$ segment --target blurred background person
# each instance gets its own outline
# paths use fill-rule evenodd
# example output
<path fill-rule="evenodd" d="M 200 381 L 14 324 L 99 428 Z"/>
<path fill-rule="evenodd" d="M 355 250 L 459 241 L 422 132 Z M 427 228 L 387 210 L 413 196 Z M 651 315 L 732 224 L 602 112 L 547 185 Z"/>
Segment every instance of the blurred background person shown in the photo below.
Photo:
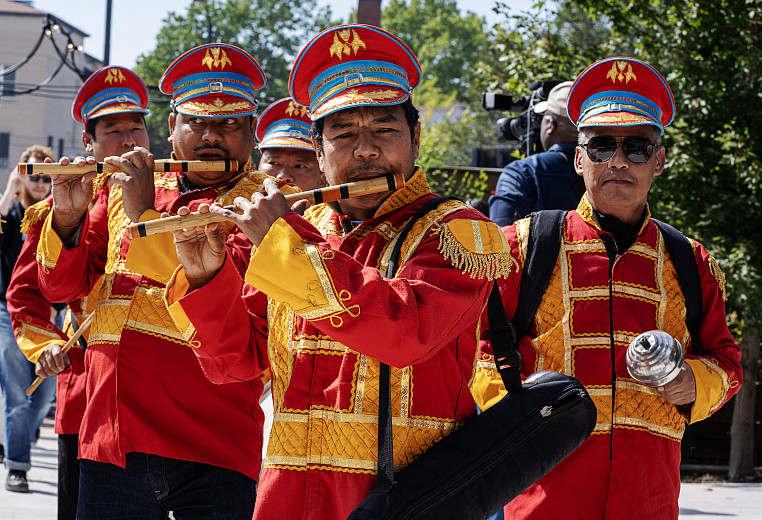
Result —
<path fill-rule="evenodd" d="M 35 364 L 28 361 L 17 345 L 7 307 L 6 295 L 13 268 L 20 253 L 25 236 L 21 231 L 21 224 L 28 207 L 44 199 L 51 193 L 51 178 L 44 175 L 28 175 L 20 176 L 15 168 L 9 178 L 8 184 L 0 202 L 0 215 L 2 222 L 0 237 L 0 384 L 5 400 L 4 409 L 6 454 L 5 465 L 8 470 L 5 486 L 7 490 L 14 492 L 29 492 L 26 472 L 31 468 L 31 445 L 36 439 L 37 431 L 50 408 L 55 395 L 56 381 L 52 378 L 43 382 L 35 393 L 27 397 L 25 391 L 35 378 Z M 42 162 L 47 158 L 54 160 L 53 150 L 35 144 L 23 152 L 18 161 L 23 163 Z M 13 200 L 18 193 L 18 200 Z"/>
<path fill-rule="evenodd" d="M 311 121 L 308 114 L 309 109 L 296 103 L 290 98 L 282 98 L 269 106 L 261 115 L 256 126 L 256 137 L 259 143 L 258 148 L 262 154 L 258 167 L 259 171 L 298 187 L 304 192 L 325 186 L 325 175 L 321 172 L 310 134 Z"/>
<path fill-rule="evenodd" d="M 500 226 L 508 225 L 534 211 L 546 209 L 563 209 L 570 210 L 576 208 L 579 201 L 585 190 L 582 178 L 574 172 L 573 162 L 577 141 L 577 130 L 567 116 L 566 99 L 572 82 L 568 81 L 559 84 L 550 91 L 547 101 L 541 101 L 534 106 L 534 111 L 543 116 L 540 128 L 540 137 L 544 152 L 531 155 L 523 159 L 512 162 L 505 167 L 498 180 L 495 193 L 489 200 L 489 217 Z"/>

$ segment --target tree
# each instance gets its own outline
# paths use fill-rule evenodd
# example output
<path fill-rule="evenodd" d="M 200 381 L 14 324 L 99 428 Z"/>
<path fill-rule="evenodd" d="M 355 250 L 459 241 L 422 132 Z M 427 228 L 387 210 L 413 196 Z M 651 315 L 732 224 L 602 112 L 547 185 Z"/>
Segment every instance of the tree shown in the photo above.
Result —
<path fill-rule="evenodd" d="M 170 12 L 164 20 L 154 50 L 139 57 L 135 69 L 148 85 L 151 96 L 151 113 L 147 119 L 152 151 L 158 157 L 167 157 L 171 149 L 166 140 L 167 133 L 168 97 L 159 92 L 157 86 L 161 75 L 174 60 L 186 51 L 207 42 L 207 13 L 210 17 L 213 29 L 214 41 L 228 43 L 244 49 L 254 57 L 263 69 L 267 77 L 267 83 L 260 94 L 260 103 L 288 96 L 287 82 L 291 65 L 301 48 L 319 31 L 337 23 L 332 21 L 330 8 L 319 8 L 316 0 L 294 0 L 286 3 L 279 0 L 210 0 L 204 5 L 192 1 L 185 13 Z"/>
<path fill-rule="evenodd" d="M 758 351 L 749 346 L 759 345 L 762 328 L 762 236 L 758 228 L 762 217 L 762 113 L 762 52 L 762 0 L 673 1 L 667 0 L 630 0 L 624 3 L 613 0 L 560 1 L 557 14 L 545 9 L 545 2 L 538 2 L 535 13 L 515 17 L 504 27 L 496 28 L 488 60 L 482 64 L 483 81 L 512 89 L 525 85 L 530 75 L 574 74 L 599 58 L 620 54 L 635 56 L 655 66 L 667 79 L 676 97 L 676 120 L 664 133 L 669 160 L 665 172 L 654 184 L 649 200 L 653 212 L 705 244 L 725 273 L 728 298 L 726 305 L 731 325 L 744 351 L 745 372 L 758 375 Z M 752 454 L 753 437 L 741 433 L 750 429 L 736 425 L 736 421 L 753 421 L 753 416 L 735 413 L 731 430 L 731 450 Z M 750 458 L 744 458 L 745 468 L 731 467 L 731 475 L 738 479 L 754 469 Z M 754 398 L 755 377 L 744 381 L 743 395 Z M 744 457 L 731 458 L 735 463 Z"/>
<path fill-rule="evenodd" d="M 397 36 L 409 46 L 417 56 L 423 72 L 421 85 L 416 89 L 416 102 L 429 106 L 433 100 L 440 106 L 447 106 L 456 101 L 477 105 L 480 98 L 474 84 L 474 67 L 486 50 L 485 20 L 474 13 L 461 14 L 455 0 L 391 0 L 382 12 L 382 28 Z"/>

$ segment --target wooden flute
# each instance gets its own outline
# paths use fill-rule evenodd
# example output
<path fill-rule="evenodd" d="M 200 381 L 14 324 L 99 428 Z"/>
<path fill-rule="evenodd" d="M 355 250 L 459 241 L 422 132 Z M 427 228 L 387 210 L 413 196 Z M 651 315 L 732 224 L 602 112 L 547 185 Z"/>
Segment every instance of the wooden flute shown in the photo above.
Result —
<path fill-rule="evenodd" d="M 403 174 L 391 174 L 385 176 L 303 192 L 285 195 L 286 201 L 290 204 L 300 200 L 307 200 L 316 204 L 398 189 L 404 186 L 405 180 Z M 130 238 L 136 238 L 191 227 L 204 225 L 210 223 L 225 221 L 226 219 L 216 214 L 194 212 L 184 216 L 174 216 L 137 223 L 133 223 L 127 226 L 127 231 Z M 236 206 L 225 206 L 225 209 L 235 210 Z"/>
<path fill-rule="evenodd" d="M 66 354 L 77 343 L 79 339 L 90 326 L 93 320 L 95 314 L 94 310 L 85 320 L 73 334 L 61 349 L 61 354 Z M 24 393 L 29 397 L 36 390 L 45 378 L 44 376 L 38 376 Z"/>
<path fill-rule="evenodd" d="M 73 164 L 63 165 L 59 163 L 18 163 L 18 171 L 20 175 L 29 175 L 84 174 L 89 172 L 106 173 L 120 172 L 119 168 L 108 163 L 98 162 L 90 165 L 78 166 Z M 155 161 L 154 172 L 192 172 L 215 171 L 238 171 L 238 161 L 234 159 L 225 159 L 213 161 L 185 161 L 171 160 Z"/>

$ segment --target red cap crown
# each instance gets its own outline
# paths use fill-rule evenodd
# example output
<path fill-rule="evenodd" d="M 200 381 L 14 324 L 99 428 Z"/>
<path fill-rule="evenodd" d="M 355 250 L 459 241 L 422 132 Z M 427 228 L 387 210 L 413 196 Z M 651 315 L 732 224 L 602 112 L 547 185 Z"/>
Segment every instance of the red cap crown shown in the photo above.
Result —
<path fill-rule="evenodd" d="M 107 66 L 96 71 L 84 82 L 75 96 L 72 105 L 72 116 L 76 121 L 86 124 L 90 119 L 110 114 L 130 112 L 148 114 L 148 92 L 145 84 L 139 76 L 129 69 L 118 66 Z"/>
<path fill-rule="evenodd" d="M 366 25 L 352 24 L 334 27 L 320 33 L 308 43 L 298 56 L 292 69 L 289 81 L 289 90 L 292 98 L 298 103 L 310 107 L 311 118 L 315 120 L 335 111 L 357 106 L 371 106 L 400 104 L 410 98 L 412 90 L 418 85 L 421 77 L 420 65 L 412 51 L 397 37 L 379 28 Z"/>
<path fill-rule="evenodd" d="M 673 120 L 675 107 L 672 93 L 666 81 L 657 70 L 646 63 L 634 58 L 624 57 L 612 57 L 597 62 L 586 68 L 573 83 L 567 99 L 568 118 L 579 128 L 594 126 L 627 126 L 648 124 L 656 126 L 662 131 Z"/>
<path fill-rule="evenodd" d="M 159 85 L 161 92 L 172 95 L 172 108 L 183 114 L 206 117 L 225 117 L 255 114 L 257 109 L 255 91 L 263 87 L 266 82 L 265 74 L 254 58 L 242 49 L 231 45 L 219 43 L 211 43 L 191 49 L 179 57 L 169 66 L 160 80 Z"/>

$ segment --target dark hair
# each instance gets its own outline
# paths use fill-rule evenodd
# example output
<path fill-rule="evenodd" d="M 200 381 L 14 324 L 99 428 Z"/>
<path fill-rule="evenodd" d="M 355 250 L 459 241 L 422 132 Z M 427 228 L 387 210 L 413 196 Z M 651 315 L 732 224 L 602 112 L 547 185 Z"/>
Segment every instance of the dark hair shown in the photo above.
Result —
<path fill-rule="evenodd" d="M 419 111 L 412 103 L 411 97 L 409 98 L 401 104 L 405 114 L 406 121 L 410 129 L 411 137 L 411 143 L 414 138 L 415 128 L 419 120 Z M 310 131 L 310 135 L 315 143 L 318 150 L 322 153 L 323 151 L 323 140 L 324 118 L 323 118 L 313 121 Z"/>
<path fill-rule="evenodd" d="M 95 117 L 97 118 L 92 118 L 88 120 L 85 126 L 85 132 L 91 136 L 93 140 L 96 140 L 95 131 L 97 123 L 100 119 L 100 117 Z M 143 122 L 144 127 L 146 126 L 145 115 L 141 113 L 141 117 Z"/>

